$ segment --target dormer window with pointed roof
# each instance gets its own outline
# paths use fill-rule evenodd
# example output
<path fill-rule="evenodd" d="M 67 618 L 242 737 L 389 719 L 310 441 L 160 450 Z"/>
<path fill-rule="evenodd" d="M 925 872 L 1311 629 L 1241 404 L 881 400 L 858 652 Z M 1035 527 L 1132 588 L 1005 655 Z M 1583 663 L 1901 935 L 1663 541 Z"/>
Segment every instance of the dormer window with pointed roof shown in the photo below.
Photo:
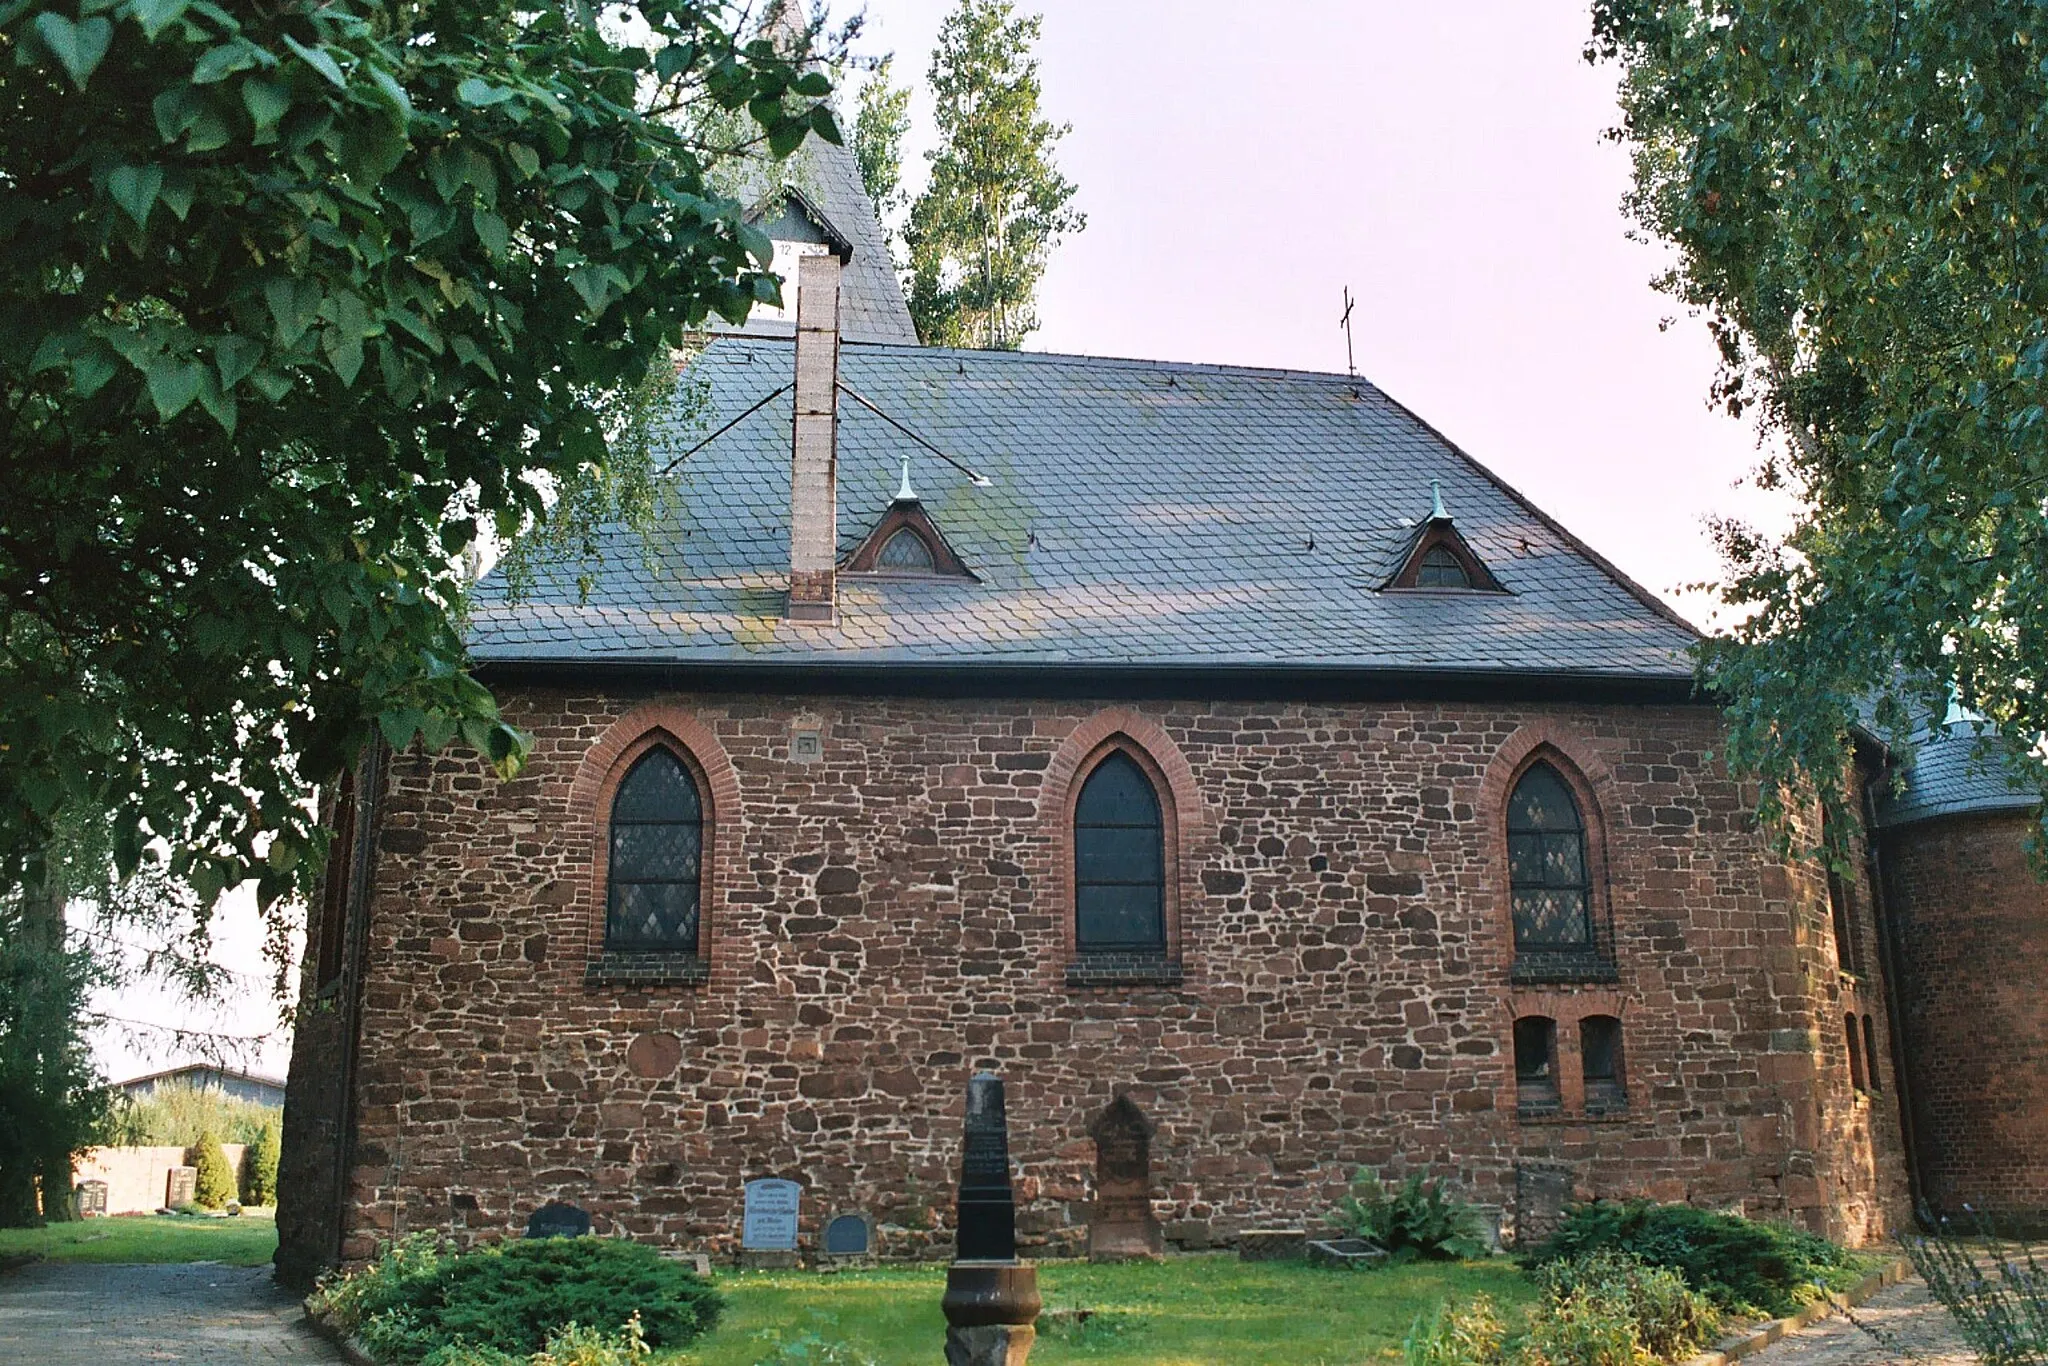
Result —
<path fill-rule="evenodd" d="M 1432 514 L 1419 526 L 1396 573 L 1383 585 L 1383 589 L 1473 591 L 1503 593 L 1507 591 L 1485 566 L 1460 533 L 1445 506 L 1438 481 L 1432 480 Z"/>
<path fill-rule="evenodd" d="M 903 461 L 900 485 L 887 511 L 845 563 L 846 571 L 906 577 L 977 579 L 946 540 L 924 508 L 911 483 L 908 457 Z"/>

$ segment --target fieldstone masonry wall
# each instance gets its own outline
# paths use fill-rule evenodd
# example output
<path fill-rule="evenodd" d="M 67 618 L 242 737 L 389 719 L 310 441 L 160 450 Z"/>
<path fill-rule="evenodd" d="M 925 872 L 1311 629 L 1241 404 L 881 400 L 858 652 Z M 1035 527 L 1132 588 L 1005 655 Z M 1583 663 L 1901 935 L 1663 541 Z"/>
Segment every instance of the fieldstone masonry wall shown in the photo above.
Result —
<path fill-rule="evenodd" d="M 871 1212 L 884 1257 L 944 1254 L 965 1076 L 985 1066 L 1005 1075 L 1026 1255 L 1083 1249 L 1097 1163 L 1089 1126 L 1122 1095 L 1149 1121 L 1153 1206 L 1170 1245 L 1214 1246 L 1248 1227 L 1314 1219 L 1359 1166 L 1443 1174 L 1506 1215 L 1559 1195 L 1647 1194 L 1786 1216 L 1852 1240 L 1883 1233 L 1904 1211 L 1896 1135 L 1849 1086 L 1841 1051 L 1824 879 L 1775 862 L 1748 817 L 1748 796 L 1712 761 L 1720 726 L 1708 708 L 702 697 L 641 698 L 500 688 L 507 717 L 537 737 L 531 764 L 510 784 L 456 758 L 399 757 L 390 765 L 371 894 L 345 1255 L 365 1257 L 379 1237 L 430 1227 L 467 1239 L 516 1233 L 534 1207 L 558 1197 L 593 1211 L 598 1228 L 717 1254 L 735 1250 L 744 1180 L 783 1175 L 805 1183 L 805 1241 L 832 1211 Z M 1619 1015 L 1625 1029 L 1626 1111 L 1589 1117 L 1568 1071 L 1561 1115 L 1517 1118 L 1511 1029 L 1530 992 L 1515 985 L 1502 840 L 1503 771 L 1539 746 L 1593 792 L 1618 981 L 1542 985 L 1541 1006 L 1576 1050 L 1575 1012 Z M 589 980 L 603 922 L 600 793 L 614 764 L 654 728 L 675 737 L 704 776 L 715 867 L 704 904 L 703 981 L 654 984 Z M 1071 977 L 1061 819 L 1078 766 L 1061 756 L 1122 736 L 1141 747 L 1161 783 L 1177 862 L 1172 973 L 1111 986 Z M 822 760 L 791 761 L 797 720 L 823 736 Z"/>

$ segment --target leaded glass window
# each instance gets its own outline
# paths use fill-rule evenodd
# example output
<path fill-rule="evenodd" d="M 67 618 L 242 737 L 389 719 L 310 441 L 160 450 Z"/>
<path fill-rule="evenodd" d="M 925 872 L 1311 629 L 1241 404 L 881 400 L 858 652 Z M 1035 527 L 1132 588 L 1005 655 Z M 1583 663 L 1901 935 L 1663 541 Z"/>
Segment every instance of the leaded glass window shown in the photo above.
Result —
<path fill-rule="evenodd" d="M 1421 558 L 1417 571 L 1416 583 L 1419 588 L 1471 588 L 1471 580 L 1463 563 L 1453 550 L 1443 545 L 1436 545 L 1427 550 Z"/>
<path fill-rule="evenodd" d="M 876 561 L 878 567 L 885 569 L 930 573 L 935 571 L 934 558 L 930 547 L 921 536 L 906 527 L 895 532 L 884 545 Z"/>
<path fill-rule="evenodd" d="M 1075 813 L 1075 882 L 1076 944 L 1082 952 L 1164 953 L 1164 847 L 1161 808 L 1151 781 L 1131 756 L 1117 750 L 1096 766 L 1082 787 Z"/>
<path fill-rule="evenodd" d="M 1507 825 L 1515 939 L 1517 950 L 1590 950 L 1593 944 L 1589 911 L 1590 890 L 1583 819 L 1564 779 L 1548 764 L 1537 764 L 1524 775 L 1509 798 Z"/>
<path fill-rule="evenodd" d="M 611 811 L 606 949 L 698 951 L 703 837 L 702 805 L 696 784 L 682 761 L 666 748 L 655 747 L 635 763 L 619 786 Z"/>

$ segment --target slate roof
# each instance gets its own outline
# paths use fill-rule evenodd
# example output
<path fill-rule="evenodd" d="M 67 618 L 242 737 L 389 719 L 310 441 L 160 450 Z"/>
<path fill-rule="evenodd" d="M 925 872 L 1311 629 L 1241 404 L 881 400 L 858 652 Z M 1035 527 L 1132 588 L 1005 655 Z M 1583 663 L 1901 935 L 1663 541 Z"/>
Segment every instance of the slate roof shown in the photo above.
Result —
<path fill-rule="evenodd" d="M 1880 795 L 1876 823 L 1882 828 L 1894 828 L 1940 817 L 1964 814 L 2030 810 L 2040 805 L 2040 793 L 2011 785 L 2005 760 L 2009 752 L 1995 735 L 1980 736 L 1974 723 L 1959 721 L 1940 728 L 1923 729 L 1916 733 L 1898 790 Z"/>
<path fill-rule="evenodd" d="M 779 202 L 777 193 L 786 182 L 801 191 L 852 249 L 841 280 L 841 333 L 846 340 L 915 346 L 919 342 L 889 256 L 886 241 L 850 148 L 832 146 L 813 134 L 786 163 L 755 163 L 740 172 L 739 196 L 743 203 L 759 208 L 760 227 L 777 237 L 775 220 L 799 209 Z M 737 328 L 723 323 L 714 316 L 711 329 L 740 335 L 793 337 L 793 321 L 755 317 Z"/>
<path fill-rule="evenodd" d="M 573 570 L 546 571 L 520 601 L 508 601 L 497 577 L 481 584 L 470 636 L 478 663 L 1114 667 L 1575 674 L 1672 682 L 1688 678 L 1692 629 L 1406 410 L 1367 383 L 1333 375 L 1081 357 L 846 344 L 841 378 L 899 422 L 991 480 L 983 489 L 848 398 L 840 398 L 839 521 L 841 554 L 852 551 L 891 504 L 906 451 L 923 504 L 979 582 L 841 574 L 836 625 L 785 622 L 791 399 L 783 394 L 678 466 L 679 515 L 650 538 L 611 528 L 596 586 L 581 602 Z M 663 438 L 668 460 L 791 379 L 791 343 L 729 337 L 713 343 L 687 376 L 709 392 L 709 412 Z M 1510 592 L 1380 591 L 1429 508 L 1432 478 L 1469 543 Z"/>

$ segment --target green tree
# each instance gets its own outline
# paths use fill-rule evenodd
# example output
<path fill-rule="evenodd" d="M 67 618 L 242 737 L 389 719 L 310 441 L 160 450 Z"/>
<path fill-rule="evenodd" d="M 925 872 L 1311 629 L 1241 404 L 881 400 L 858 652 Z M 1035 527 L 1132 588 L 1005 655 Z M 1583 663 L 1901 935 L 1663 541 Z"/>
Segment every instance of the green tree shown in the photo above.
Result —
<path fill-rule="evenodd" d="M 924 344 L 1014 350 L 1037 325 L 1033 301 L 1051 249 L 1062 237 L 1085 229 L 1085 216 L 1070 206 L 1076 187 L 1059 174 L 1051 156 L 1055 143 L 1071 129 L 1040 117 L 1038 63 L 1031 54 L 1042 25 L 1038 16 L 1019 16 L 1008 0 L 962 0 L 943 23 L 929 73 L 939 145 L 929 153 L 928 185 L 913 203 L 904 235 L 910 260 L 909 308 Z"/>
<path fill-rule="evenodd" d="M 273 1206 L 276 1200 L 281 1139 L 281 1118 L 275 1114 L 250 1137 L 244 1156 L 244 1186 L 242 1198 L 244 1204 L 258 1206 Z"/>
<path fill-rule="evenodd" d="M 903 142 L 909 128 L 909 88 L 890 85 L 892 56 L 879 58 L 861 88 L 850 142 L 865 189 L 880 221 L 887 231 L 907 201 L 902 185 Z"/>
<path fill-rule="evenodd" d="M 827 79 L 764 38 L 742 36 L 737 0 L 648 0 L 600 9 L 574 0 L 293 0 L 226 7 L 200 0 L 35 0 L 0 7 L 0 213 L 8 249 L 0 258 L 0 889 L 40 885 L 61 822 L 105 820 L 120 876 L 161 848 L 204 912 L 220 889 L 253 876 L 266 906 L 310 879 L 323 843 L 309 796 L 379 734 L 393 746 L 466 744 L 509 771 L 525 743 L 468 673 L 459 626 L 465 559 L 486 535 L 507 538 L 593 485 L 627 497 L 650 483 L 619 472 L 644 461 L 645 391 L 686 329 L 777 296 L 768 244 L 704 178 L 722 151 L 694 136 L 696 110 L 744 111 L 753 140 L 784 156 L 812 132 L 836 139 Z"/>
<path fill-rule="evenodd" d="M 195 1169 L 194 1201 L 204 1209 L 219 1209 L 237 1198 L 237 1183 L 218 1136 L 208 1130 L 188 1152 L 188 1160 Z"/>
<path fill-rule="evenodd" d="M 29 1226 L 70 1217 L 72 1154 L 99 1139 L 110 1096 L 93 1066 L 78 1024 L 97 976 L 91 957 L 64 942 L 62 887 L 45 883 L 31 895 L 18 891 L 0 897 L 0 1227 Z"/>
<path fill-rule="evenodd" d="M 2034 742 L 2048 727 L 2048 423 L 2048 17 L 2039 7 L 2006 3 L 1765 0 L 1596 0 L 1589 58 L 1620 64 L 1623 137 L 1635 158 L 1630 210 L 1644 229 L 1676 250 L 1664 289 L 1706 317 L 1722 354 L 1714 395 L 1732 413 L 1755 412 L 1780 449 L 1759 471 L 1762 484 L 1791 490 L 1803 506 L 1794 528 L 1780 539 L 1731 523 L 1716 528 L 1729 570 L 1720 593 L 1742 623 L 1703 652 L 1703 676 L 1730 701 L 1732 761 L 1762 779 L 1765 816 L 1779 817 L 1811 791 L 1840 800 L 1849 728 L 1864 714 L 1898 738 L 1915 712 L 1945 713 L 1951 695 L 2012 740 L 2041 782 Z"/>

